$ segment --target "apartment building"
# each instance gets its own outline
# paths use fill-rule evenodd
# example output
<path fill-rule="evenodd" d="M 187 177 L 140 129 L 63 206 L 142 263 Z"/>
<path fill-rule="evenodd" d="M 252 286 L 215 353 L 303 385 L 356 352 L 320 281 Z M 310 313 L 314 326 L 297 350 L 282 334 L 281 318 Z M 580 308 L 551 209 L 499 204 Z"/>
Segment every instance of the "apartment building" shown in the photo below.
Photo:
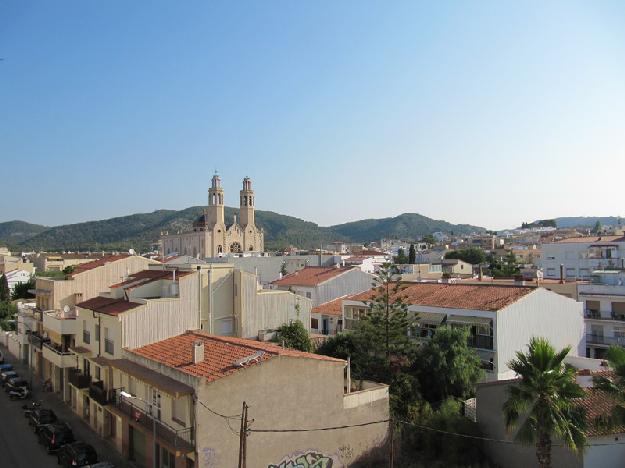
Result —
<path fill-rule="evenodd" d="M 368 290 L 374 280 L 374 276 L 364 272 L 358 268 L 334 266 L 336 267 L 306 267 L 273 282 L 272 288 L 282 290 L 289 290 L 301 296 L 311 299 L 313 306 L 317 306 L 347 294 L 353 294 Z"/>
<path fill-rule="evenodd" d="M 34 271 L 34 265 L 30 262 L 26 261 L 23 257 L 7 255 L 0 255 L 0 274 L 5 274 L 12 271 L 17 270 L 27 271 L 31 275 Z"/>
<path fill-rule="evenodd" d="M 348 296 L 343 296 L 333 300 L 319 305 L 312 308 L 311 313 L 311 332 L 326 335 L 335 335 L 343 330 L 342 303 Z"/>
<path fill-rule="evenodd" d="M 346 361 L 282 348 L 273 344 L 230 337 L 213 336 L 202 331 L 190 331 L 184 334 L 126 352 L 123 358 L 111 361 L 113 385 L 118 391 L 114 404 L 109 405 L 113 426 L 111 439 L 119 450 L 139 467 L 151 466 L 156 455 L 161 466 L 181 468 L 206 466 L 223 467 L 236 466 L 238 461 L 240 417 L 244 401 L 248 407 L 248 419 L 253 421 L 246 445 L 248 466 L 300 466 L 295 459 L 312 456 L 319 464 L 313 466 L 346 467 L 365 452 L 383 442 L 388 428 L 389 407 L 388 386 L 364 381 L 361 386 L 346 386 Z M 307 432 L 288 432 L 289 429 L 310 429 L 340 426 L 354 426 L 371 422 L 377 423 L 343 430 Z M 323 385 L 308 385 L 303 382 L 323 382 Z M 262 430 L 288 431 L 284 432 L 259 432 Z"/>
<path fill-rule="evenodd" d="M 408 313 L 417 318 L 415 326 L 407 331 L 414 339 L 427 341 L 436 333 L 436 329 L 443 324 L 468 327 L 470 331 L 469 345 L 475 349 L 480 358 L 488 380 L 499 380 L 512 377 L 513 373 L 506 364 L 514 358 L 516 351 L 523 349 L 533 336 L 547 337 L 555 347 L 573 346 L 572 355 L 585 356 L 585 337 L 582 305 L 576 301 L 544 289 L 526 286 L 420 283 L 405 285 L 397 294 L 408 304 Z M 357 321 L 369 311 L 369 301 L 375 296 L 375 290 L 351 296 L 342 301 L 343 311 L 343 322 L 345 330 L 354 329 Z"/>
<path fill-rule="evenodd" d="M 561 264 L 563 269 L 562 273 L 565 279 L 573 280 L 578 279 L 589 279 L 593 271 L 604 269 L 624 268 L 625 264 L 625 236 L 587 236 L 567 238 L 542 245 L 542 253 L 539 263 L 543 270 L 544 277 L 553 279 L 560 278 L 560 270 Z"/>
<path fill-rule="evenodd" d="M 590 358 L 605 358 L 607 350 L 611 345 L 625 346 L 625 270 L 599 270 L 593 272 L 590 283 L 578 285 L 578 300 L 583 303 L 586 326 L 586 341 L 587 347 L 586 356 Z"/>
<path fill-rule="evenodd" d="M 35 267 L 39 271 L 62 271 L 69 267 L 76 267 L 77 265 L 89 263 L 96 260 L 104 258 L 108 256 L 115 257 L 119 255 L 107 254 L 103 252 L 97 253 L 49 253 L 41 252 L 31 256 L 31 260 Z"/>
<path fill-rule="evenodd" d="M 76 366 L 76 360 L 69 348 L 72 346 L 77 329 L 76 304 L 95 297 L 108 289 L 110 285 L 121 281 L 130 274 L 142 270 L 150 265 L 159 263 L 142 257 L 125 255 L 114 256 L 110 255 L 75 266 L 73 273 L 61 279 L 40 277 L 36 279 L 36 312 L 39 319 L 36 328 L 25 331 L 29 334 L 29 346 L 33 346 L 33 359 L 31 364 L 39 378 L 52 381 L 55 391 L 65 393 L 67 374 L 66 369 Z"/>

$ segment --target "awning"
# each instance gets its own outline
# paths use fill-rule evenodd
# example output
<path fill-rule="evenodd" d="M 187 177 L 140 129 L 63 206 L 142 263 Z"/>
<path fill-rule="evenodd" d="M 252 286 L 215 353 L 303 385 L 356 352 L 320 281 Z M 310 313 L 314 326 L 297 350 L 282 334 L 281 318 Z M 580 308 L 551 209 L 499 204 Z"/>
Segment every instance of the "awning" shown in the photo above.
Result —
<path fill-rule="evenodd" d="M 193 394 L 193 388 L 172 378 L 159 373 L 127 359 L 116 359 L 114 360 L 109 360 L 109 365 L 114 368 L 122 372 L 132 376 L 177 398 L 183 395 Z"/>
<path fill-rule="evenodd" d="M 421 323 L 438 324 L 442 323 L 443 319 L 445 318 L 445 314 L 438 313 L 424 312 L 418 312 L 418 322 Z"/>
<path fill-rule="evenodd" d="M 492 323 L 492 319 L 484 317 L 471 316 L 467 316 L 449 315 L 446 323 L 452 323 L 470 325 L 482 324 L 489 325 Z"/>

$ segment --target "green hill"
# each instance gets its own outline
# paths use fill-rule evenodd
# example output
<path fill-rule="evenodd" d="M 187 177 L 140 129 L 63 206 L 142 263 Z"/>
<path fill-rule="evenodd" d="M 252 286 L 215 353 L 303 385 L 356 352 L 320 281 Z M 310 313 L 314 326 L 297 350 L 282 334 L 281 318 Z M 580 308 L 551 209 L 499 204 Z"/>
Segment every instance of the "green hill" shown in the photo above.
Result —
<path fill-rule="evenodd" d="M 126 250 L 132 248 L 141 251 L 149 250 L 158 239 L 162 231 L 176 232 L 190 229 L 193 221 L 202 213 L 203 207 L 192 207 L 182 210 L 158 210 L 152 213 L 142 213 L 102 220 L 65 225 L 48 228 L 19 221 L 0 223 L 0 242 L 16 250 Z M 268 211 L 256 212 L 256 223 L 265 230 L 266 250 L 272 250 L 292 245 L 304 248 L 311 248 L 334 241 L 370 242 L 385 237 L 415 238 L 437 231 L 464 233 L 484 231 L 483 228 L 466 225 L 456 225 L 443 221 L 434 220 L 418 214 L 405 214 L 392 218 L 363 220 L 329 227 L 321 227 L 314 223 Z M 225 214 L 227 222 L 231 221 L 238 209 L 226 207 Z"/>
<path fill-rule="evenodd" d="M 416 213 L 405 213 L 393 218 L 372 219 L 362 220 L 334 226 L 331 228 L 336 232 L 352 239 L 365 242 L 376 241 L 384 237 L 402 238 L 411 239 L 439 231 L 448 233 L 453 231 L 456 234 L 469 234 L 475 232 L 482 232 L 486 230 L 480 227 L 463 224 L 456 225 L 440 220 L 435 220 Z"/>

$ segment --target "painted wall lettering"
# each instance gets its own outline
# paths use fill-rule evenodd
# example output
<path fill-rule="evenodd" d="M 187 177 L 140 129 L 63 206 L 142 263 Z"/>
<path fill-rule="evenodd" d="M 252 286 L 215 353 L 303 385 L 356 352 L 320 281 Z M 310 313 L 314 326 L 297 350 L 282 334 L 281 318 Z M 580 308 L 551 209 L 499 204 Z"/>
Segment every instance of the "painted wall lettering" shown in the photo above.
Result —
<path fill-rule="evenodd" d="M 333 457 L 312 451 L 302 453 L 298 453 L 287 456 L 281 463 L 277 464 L 268 465 L 268 468 L 340 468 L 334 461 Z"/>

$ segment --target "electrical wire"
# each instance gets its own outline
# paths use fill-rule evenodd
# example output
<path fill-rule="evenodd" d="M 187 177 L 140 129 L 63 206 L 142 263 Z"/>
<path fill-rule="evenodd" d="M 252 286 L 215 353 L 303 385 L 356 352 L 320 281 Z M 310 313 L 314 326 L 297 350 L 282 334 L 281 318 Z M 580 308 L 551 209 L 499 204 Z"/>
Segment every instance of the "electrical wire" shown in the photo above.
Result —
<path fill-rule="evenodd" d="M 235 419 L 239 419 L 241 418 L 241 414 L 237 415 L 227 416 L 220 413 L 212 409 L 205 404 L 200 400 L 196 400 L 207 410 L 215 415 L 225 419 L 228 420 Z"/>
<path fill-rule="evenodd" d="M 278 433 L 301 432 L 308 432 L 327 431 L 334 430 L 351 428 L 356 427 L 361 427 L 388 422 L 392 420 L 388 419 L 385 419 L 383 420 L 373 421 L 365 423 L 358 424 L 337 426 L 320 428 L 302 429 L 249 429 L 248 432 L 267 433 Z"/>

